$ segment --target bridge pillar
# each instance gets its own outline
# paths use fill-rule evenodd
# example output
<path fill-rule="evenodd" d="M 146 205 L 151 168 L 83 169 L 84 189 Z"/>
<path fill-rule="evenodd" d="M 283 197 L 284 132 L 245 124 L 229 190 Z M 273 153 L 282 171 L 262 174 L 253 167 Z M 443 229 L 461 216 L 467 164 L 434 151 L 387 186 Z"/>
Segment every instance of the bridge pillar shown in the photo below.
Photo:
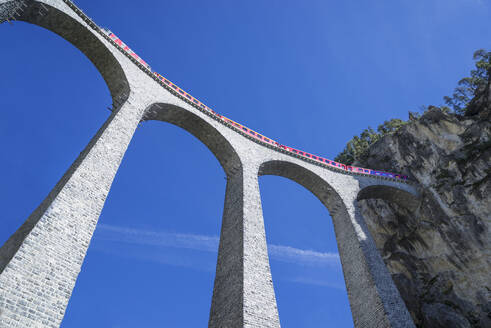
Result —
<path fill-rule="evenodd" d="M 100 214 L 115 175 L 128 145 L 141 118 L 143 109 L 132 105 L 130 101 L 126 101 L 120 109 L 114 111 L 80 155 L 45 199 L 26 221 L 8 240 L 0 249 L 0 327 L 56 327 L 60 325 Z"/>
<path fill-rule="evenodd" d="M 343 200 L 334 202 L 329 208 L 334 224 L 338 248 L 342 264 L 350 305 L 355 327 L 360 328 L 370 327 L 377 328 L 415 328 L 413 321 L 391 277 L 389 272 L 378 251 L 358 207 L 356 196 L 357 192 L 342 191 Z"/>
<path fill-rule="evenodd" d="M 269 263 L 257 173 L 257 169 L 247 166 L 242 170 L 228 176 L 216 274 L 210 315 L 209 326 L 213 328 L 219 327 L 223 328 L 246 327 L 276 328 L 280 327 L 279 319 Z"/>

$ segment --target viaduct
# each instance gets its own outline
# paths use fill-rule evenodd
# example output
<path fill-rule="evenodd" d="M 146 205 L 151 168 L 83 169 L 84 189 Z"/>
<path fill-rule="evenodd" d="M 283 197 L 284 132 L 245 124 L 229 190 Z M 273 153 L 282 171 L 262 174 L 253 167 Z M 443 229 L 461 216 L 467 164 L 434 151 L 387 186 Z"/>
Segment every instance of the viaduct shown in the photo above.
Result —
<path fill-rule="evenodd" d="M 297 157 L 281 149 L 264 145 L 228 126 L 161 82 L 142 65 L 119 48 L 71 0 L 0 0 L 0 23 L 11 20 L 25 21 L 48 29 L 69 41 L 89 58 L 102 75 L 109 88 L 114 104 L 112 113 L 90 142 L 45 199 L 0 249 L 0 327 L 59 327 L 63 317 L 99 217 L 117 170 L 138 124 L 147 120 L 161 120 L 181 127 L 203 142 L 219 161 L 227 177 L 227 183 L 215 279 L 208 327 L 280 327 L 279 318 L 270 270 L 258 182 L 259 175 L 277 175 L 291 179 L 311 191 L 328 209 L 332 217 L 355 327 L 415 327 L 411 317 L 376 247 L 358 207 L 358 199 L 381 198 L 415 210 L 418 205 L 418 189 L 411 184 L 386 178 L 356 174 L 322 166 L 312 160 Z"/>

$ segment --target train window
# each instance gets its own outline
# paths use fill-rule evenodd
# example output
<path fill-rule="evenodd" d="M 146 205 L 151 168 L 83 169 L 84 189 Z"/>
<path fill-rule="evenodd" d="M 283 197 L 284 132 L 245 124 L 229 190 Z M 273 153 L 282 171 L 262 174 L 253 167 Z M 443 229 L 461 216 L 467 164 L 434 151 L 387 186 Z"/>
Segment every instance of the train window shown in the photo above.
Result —
<path fill-rule="evenodd" d="M 171 83 L 168 81 L 168 80 L 164 78 L 164 82 L 167 84 Z"/>
<path fill-rule="evenodd" d="M 186 96 L 188 99 L 192 99 L 192 97 L 190 95 L 186 94 Z"/>
<path fill-rule="evenodd" d="M 177 87 L 175 85 L 171 84 L 171 87 L 175 89 L 177 89 Z"/>
<path fill-rule="evenodd" d="M 200 103 L 195 99 L 193 99 L 193 102 L 197 104 Z"/>
<path fill-rule="evenodd" d="M 270 142 L 270 140 L 268 138 L 264 137 L 264 140 L 268 142 Z"/>

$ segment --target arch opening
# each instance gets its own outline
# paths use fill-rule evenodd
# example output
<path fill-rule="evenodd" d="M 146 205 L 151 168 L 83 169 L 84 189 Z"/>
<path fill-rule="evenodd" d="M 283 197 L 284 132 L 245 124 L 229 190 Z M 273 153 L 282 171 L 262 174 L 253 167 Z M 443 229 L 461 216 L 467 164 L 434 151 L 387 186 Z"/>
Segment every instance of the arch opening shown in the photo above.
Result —
<path fill-rule="evenodd" d="M 105 83 L 94 66 L 75 48 L 46 30 L 23 23 L 13 27 L 8 24 L 1 25 L 0 29 L 13 29 L 2 35 L 2 41 L 9 46 L 2 50 L 2 57 L 5 61 L 2 72 L 5 76 L 0 81 L 2 117 L 0 121 L 0 130 L 2 150 L 5 155 L 0 162 L 2 183 L 7 187 L 2 189 L 2 198 L 5 202 L 4 211 L 4 226 L 0 238 L 0 247 L 7 240 L 42 201 L 107 119 L 110 113 L 104 108 L 111 100 Z M 35 48 L 38 52 L 33 56 L 31 50 Z"/>
<path fill-rule="evenodd" d="M 261 164 L 259 176 L 278 176 L 286 179 L 270 178 L 261 178 L 261 192 L 269 256 L 281 323 L 285 327 L 326 325 L 326 321 L 335 326 L 349 326 L 353 325 L 343 273 L 337 247 L 337 243 L 332 220 L 325 216 L 334 210 L 342 211 L 337 194 L 327 183 L 314 173 L 296 164 L 282 161 L 272 161 Z M 321 203 L 311 197 L 311 192 Z M 286 182 L 287 179 L 297 183 Z"/>
<path fill-rule="evenodd" d="M 410 270 L 417 271 L 419 267 L 425 265 L 420 259 L 411 253 L 419 249 L 423 252 L 427 251 L 428 245 L 418 233 L 421 224 L 426 224 L 418 221 L 421 202 L 420 196 L 392 186 L 374 185 L 365 187 L 358 193 L 357 200 L 358 206 L 367 226 L 368 230 L 373 238 L 375 246 L 382 258 L 385 266 L 407 309 L 412 320 L 417 321 L 419 314 L 418 303 L 412 301 L 417 295 L 418 288 L 413 287 L 420 283 Z"/>
<path fill-rule="evenodd" d="M 382 185 L 372 185 L 364 188 L 360 190 L 357 196 L 357 201 L 372 199 L 379 199 L 384 200 L 391 203 L 394 203 L 408 210 L 413 211 L 417 210 L 420 204 L 420 199 L 411 193 L 407 191 L 392 186 Z"/>
<path fill-rule="evenodd" d="M 215 128 L 207 122 L 195 114 L 178 106 L 164 103 L 155 103 L 148 107 L 144 116 L 144 121 L 160 121 L 170 123 L 179 127 L 185 130 L 194 136 L 199 140 L 212 152 L 219 162 L 227 175 L 233 174 L 242 170 L 242 164 L 240 158 L 228 140 Z"/>
<path fill-rule="evenodd" d="M 155 121 L 148 121 L 138 128 L 125 156 L 115 180 L 102 214 L 76 286 L 62 326 L 90 326 L 112 318 L 116 323 L 134 326 L 187 326 L 191 327 L 207 325 L 213 289 L 225 184 L 223 170 L 206 147 L 180 128 Z M 109 313 L 98 313 L 97 309 L 105 305 Z M 126 294 L 133 295 L 131 301 L 125 298 Z"/>
<path fill-rule="evenodd" d="M 85 322 L 85 326 L 90 325 L 87 321 L 78 318 L 83 310 L 82 303 L 86 303 L 93 289 L 94 279 L 106 279 L 107 286 L 117 290 L 115 283 L 123 283 L 120 278 L 109 277 L 107 272 L 113 272 L 114 267 L 126 267 L 132 260 L 140 263 L 137 269 L 131 269 L 131 276 L 123 277 L 131 286 L 137 285 L 142 275 L 147 277 L 141 285 L 146 290 L 131 290 L 131 294 L 147 299 L 157 298 L 157 292 L 166 294 L 148 308 L 148 302 L 144 302 L 134 310 L 148 318 L 147 326 L 161 325 L 172 326 L 201 326 L 208 322 L 214 282 L 225 185 L 223 170 L 227 175 L 241 171 L 241 161 L 230 143 L 214 127 L 198 116 L 178 106 L 162 103 L 154 103 L 146 109 L 142 125 L 138 128 L 125 156 L 104 209 L 85 262 L 87 269 L 82 272 L 73 294 L 64 324 L 72 326 L 75 322 Z M 132 306 L 130 302 L 118 300 L 112 301 L 123 309 Z M 165 317 L 153 318 L 153 313 L 159 313 L 158 308 L 166 308 Z M 189 134 L 202 142 L 187 142 Z M 162 122 L 175 126 L 163 129 Z M 220 164 L 221 169 L 217 168 L 213 156 Z M 195 315 L 191 317 L 185 315 L 191 310 Z M 156 161 L 155 153 L 162 153 Z M 118 295 L 117 291 L 104 293 Z M 143 219 L 135 222 L 131 217 Z M 170 218 L 171 220 L 157 220 L 161 218 Z M 144 196 L 152 190 L 152 195 Z M 125 186 L 131 186 L 130 192 Z M 152 272 L 160 272 L 157 276 Z"/>
<path fill-rule="evenodd" d="M 48 203 L 46 195 L 56 194 L 56 181 L 63 181 L 64 175 L 97 132 L 108 118 L 110 113 L 106 110 L 106 106 L 111 103 L 111 97 L 117 96 L 122 89 L 113 84 L 108 93 L 107 73 L 98 65 L 94 66 L 94 58 L 101 56 L 101 60 L 107 60 L 109 66 L 117 64 L 116 60 L 107 57 L 113 55 L 94 52 L 89 56 L 68 44 L 58 36 L 54 37 L 53 31 L 40 23 L 30 22 L 45 29 L 41 29 L 25 23 L 4 24 L 0 27 L 3 31 L 2 40 L 6 46 L 2 53 L 4 63 L 0 88 L 4 92 L 0 100 L 0 106 L 3 110 L 0 122 L 3 152 L 8 155 L 1 160 L 2 181 L 6 188 L 2 188 L 2 198 L 5 202 L 3 228 L 0 232 L 0 273 L 4 270 L 5 266 L 15 253 L 16 249 L 36 223 L 35 218 L 25 221 L 36 214 L 35 207 L 39 208 Z M 46 14 L 53 22 L 72 18 L 51 7 Z M 68 29 L 81 27 L 76 21 L 63 26 Z M 121 78 L 126 79 L 121 69 Z M 30 19 L 26 16 L 18 21 Z M 27 16 L 32 8 L 26 10 Z M 4 0 L 0 6 L 6 5 Z"/>
<path fill-rule="evenodd" d="M 105 81 L 115 104 L 123 102 L 129 97 L 130 87 L 124 71 L 120 64 L 111 51 L 106 46 L 88 27 L 84 26 L 72 17 L 60 10 L 45 3 L 29 0 L 31 1 L 25 1 L 27 5 L 16 19 L 28 23 L 42 27 L 58 35 L 70 43 L 82 52 L 95 66 Z M 0 12 L 15 1 L 5 1 L 0 3 Z"/>

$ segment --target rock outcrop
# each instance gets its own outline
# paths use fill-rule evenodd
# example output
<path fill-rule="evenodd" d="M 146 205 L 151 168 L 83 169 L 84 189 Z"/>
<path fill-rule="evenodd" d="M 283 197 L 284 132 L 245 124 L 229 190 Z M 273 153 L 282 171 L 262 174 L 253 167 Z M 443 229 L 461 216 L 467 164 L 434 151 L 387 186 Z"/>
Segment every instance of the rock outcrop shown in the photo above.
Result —
<path fill-rule="evenodd" d="M 409 123 L 393 134 L 384 137 L 369 148 L 368 156 L 361 162 L 355 162 L 354 165 L 403 173 L 421 186 L 422 198 L 419 209 L 413 212 L 381 200 L 360 200 L 361 209 L 377 245 L 392 276 L 417 326 L 433 328 L 472 327 L 491 327 L 491 184 L 490 180 L 491 162 L 491 106 L 490 87 L 472 101 L 472 111 L 465 116 L 446 113 L 434 107 L 418 118 L 411 118 Z"/>

